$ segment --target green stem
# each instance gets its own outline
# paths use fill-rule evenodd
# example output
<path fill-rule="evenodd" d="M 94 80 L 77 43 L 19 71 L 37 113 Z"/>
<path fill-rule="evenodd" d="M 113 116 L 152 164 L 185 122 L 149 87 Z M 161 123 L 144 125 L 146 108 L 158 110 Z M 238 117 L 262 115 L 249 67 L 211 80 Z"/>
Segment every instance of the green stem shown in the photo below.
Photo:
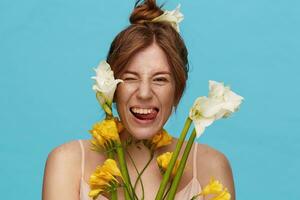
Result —
<path fill-rule="evenodd" d="M 140 174 L 138 170 L 132 157 L 128 151 L 125 152 L 128 154 L 129 158 L 131 161 L 138 175 Z M 141 184 L 143 193 L 144 195 L 144 187 L 141 179 Z M 138 200 L 138 198 L 135 192 L 135 186 L 134 189 L 134 195 L 137 200 Z"/>
<path fill-rule="evenodd" d="M 167 195 L 170 190 L 172 182 L 171 182 L 168 189 L 167 190 L 163 197 L 163 200 L 165 199 Z"/>
<path fill-rule="evenodd" d="M 163 195 L 170 177 L 172 171 L 178 156 L 183 143 L 187 133 L 190 127 L 192 120 L 188 117 L 186 120 L 185 124 L 180 136 L 176 145 L 175 151 L 174 151 L 168 167 L 163 177 L 163 180 L 162 180 L 157 194 L 155 200 L 162 200 Z"/>
<path fill-rule="evenodd" d="M 111 199 L 113 200 L 117 200 L 118 199 L 117 196 L 117 191 L 115 190 L 114 189 L 111 193 Z M 114 159 L 115 155 L 115 152 L 113 151 L 108 151 L 107 154 L 108 158 L 113 159 Z"/>
<path fill-rule="evenodd" d="M 120 144 L 118 145 L 117 146 L 117 152 L 118 158 L 120 165 L 120 169 L 124 182 L 126 189 L 127 190 L 124 190 L 126 200 L 130 200 L 135 199 L 130 197 L 133 197 L 133 193 L 130 178 L 128 172 L 127 166 L 124 153 L 124 150 L 121 144 Z"/>
<path fill-rule="evenodd" d="M 105 96 L 100 92 L 96 92 L 96 98 L 103 109 L 107 115 L 112 116 L 112 114 L 111 105 L 107 104 L 107 102 L 104 102 L 102 105 L 101 98 L 105 101 Z"/>
<path fill-rule="evenodd" d="M 115 157 L 114 152 L 115 151 L 107 151 L 107 154 L 108 158 L 113 159 L 114 159 L 114 155 Z"/>
<path fill-rule="evenodd" d="M 196 200 L 197 197 L 201 196 L 201 194 L 198 194 L 194 196 L 189 200 Z"/>
<path fill-rule="evenodd" d="M 139 174 L 136 181 L 134 185 L 134 189 L 135 191 L 138 182 L 141 178 L 142 175 L 151 162 L 154 156 L 153 152 L 152 154 L 151 152 L 150 158 L 142 170 Z"/>
<path fill-rule="evenodd" d="M 113 192 L 112 190 L 111 196 L 111 200 L 117 200 L 118 199 L 117 195 L 117 191 L 115 189 Z"/>
<path fill-rule="evenodd" d="M 188 157 L 189 154 L 196 136 L 196 132 L 195 129 L 194 129 L 189 139 L 185 149 L 181 160 L 175 176 L 173 180 L 173 182 L 170 191 L 168 195 L 167 200 L 173 200 L 175 196 L 176 192 L 178 186 L 184 170 Z"/>

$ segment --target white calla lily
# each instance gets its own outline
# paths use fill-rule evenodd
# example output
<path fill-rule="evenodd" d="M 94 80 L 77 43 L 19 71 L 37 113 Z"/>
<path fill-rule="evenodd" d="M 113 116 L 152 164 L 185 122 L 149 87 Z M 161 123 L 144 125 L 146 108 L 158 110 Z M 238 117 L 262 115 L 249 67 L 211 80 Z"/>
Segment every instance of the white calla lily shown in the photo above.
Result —
<path fill-rule="evenodd" d="M 193 120 L 197 134 L 197 137 L 200 137 L 203 133 L 206 127 L 210 125 L 216 120 L 222 118 L 227 117 L 238 109 L 243 99 L 244 98 L 231 91 L 229 87 L 223 85 L 223 83 L 219 83 L 215 81 L 209 81 L 209 93 L 208 97 L 203 96 L 196 99 L 193 106 L 190 111 L 189 117 Z"/>
<path fill-rule="evenodd" d="M 176 9 L 171 11 L 165 10 L 163 14 L 153 19 L 152 22 L 156 22 L 163 21 L 169 22 L 177 31 L 178 32 L 180 32 L 179 27 L 179 23 L 184 19 L 184 15 L 180 12 L 180 9 L 181 5 L 179 4 L 176 8 Z"/>
<path fill-rule="evenodd" d="M 105 61 L 101 61 L 96 69 L 94 69 L 96 73 L 96 76 L 91 77 L 95 82 L 93 86 L 93 90 L 97 93 L 97 98 L 99 102 L 107 114 L 111 115 L 111 107 L 113 99 L 114 94 L 118 83 L 123 82 L 123 81 L 119 79 L 115 79 L 114 76 L 113 72 L 111 69 L 110 65 Z"/>

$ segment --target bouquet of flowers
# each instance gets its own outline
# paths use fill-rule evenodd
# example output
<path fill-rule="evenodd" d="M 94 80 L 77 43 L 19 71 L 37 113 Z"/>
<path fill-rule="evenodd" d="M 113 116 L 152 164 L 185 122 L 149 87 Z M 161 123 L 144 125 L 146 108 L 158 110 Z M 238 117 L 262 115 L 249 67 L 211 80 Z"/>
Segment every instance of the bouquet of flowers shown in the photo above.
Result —
<path fill-rule="evenodd" d="M 171 143 L 172 137 L 164 130 L 157 134 L 151 140 L 144 140 L 143 143 L 149 149 L 150 155 L 149 161 L 141 171 L 136 170 L 138 177 L 133 185 L 128 174 L 127 163 L 125 157 L 126 147 L 131 141 L 122 142 L 118 134 L 123 131 L 123 126 L 119 119 L 113 116 L 112 107 L 113 96 L 117 86 L 123 80 L 115 79 L 112 71 L 109 65 L 106 61 L 102 61 L 96 70 L 96 76 L 91 78 L 96 81 L 92 88 L 96 93 L 96 97 L 106 114 L 106 118 L 102 121 L 95 124 L 90 132 L 92 136 L 91 142 L 93 150 L 107 154 L 107 159 L 102 166 L 98 166 L 90 178 L 90 191 L 89 196 L 95 199 L 101 194 L 105 194 L 114 200 L 118 199 L 116 191 L 118 187 L 124 187 L 124 196 L 126 200 L 138 200 L 135 190 L 138 182 L 141 182 L 143 194 L 142 199 L 144 199 L 144 191 L 141 176 L 153 158 L 156 150 Z M 214 81 L 209 81 L 209 92 L 208 96 L 202 96 L 196 99 L 186 120 L 175 149 L 173 152 L 167 152 L 161 155 L 156 158 L 159 170 L 163 173 L 163 178 L 156 196 L 155 200 L 160 200 L 164 199 L 173 200 L 180 181 L 194 140 L 202 135 L 205 129 L 215 121 L 219 119 L 228 117 L 233 113 L 238 110 L 243 98 L 232 91 L 222 83 Z M 204 187 L 201 193 L 195 195 L 191 200 L 197 199 L 197 197 L 212 194 L 216 196 L 212 200 L 230 200 L 230 195 L 226 188 L 217 180 L 212 178 L 208 185 Z M 189 138 L 181 159 L 178 159 L 179 154 L 190 127 L 193 122 L 194 128 Z M 166 189 L 169 182 L 171 187 Z M 116 159 L 118 159 L 119 167 L 117 164 Z M 130 157 L 131 161 L 134 163 L 133 159 Z"/>

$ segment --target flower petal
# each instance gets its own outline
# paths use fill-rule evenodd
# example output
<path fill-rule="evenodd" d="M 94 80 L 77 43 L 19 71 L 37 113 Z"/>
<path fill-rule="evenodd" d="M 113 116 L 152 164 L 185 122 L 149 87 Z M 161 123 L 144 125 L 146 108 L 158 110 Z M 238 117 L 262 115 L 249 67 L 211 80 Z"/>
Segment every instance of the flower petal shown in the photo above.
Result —
<path fill-rule="evenodd" d="M 209 83 L 209 93 L 208 97 L 204 96 L 200 97 L 195 100 L 194 104 L 189 113 L 189 117 L 193 120 L 197 134 L 197 137 L 201 136 L 201 135 L 207 126 L 211 125 L 214 121 L 218 119 L 227 117 L 234 112 L 238 110 L 239 107 L 242 102 L 243 98 L 232 91 L 226 86 L 222 83 L 210 80 Z"/>
<path fill-rule="evenodd" d="M 225 89 L 225 87 L 223 83 L 221 83 L 211 80 L 209 80 L 209 92 L 210 90 L 208 97 L 213 98 L 211 97 L 215 97 L 215 98 L 223 96 Z"/>
<path fill-rule="evenodd" d="M 106 103 L 111 106 L 114 94 L 118 83 L 122 82 L 122 80 L 120 79 L 115 79 L 113 73 L 109 64 L 105 61 L 101 61 L 96 69 L 94 69 L 96 73 L 96 76 L 91 77 L 95 82 L 92 88 L 96 92 L 100 92 L 102 97 L 98 99 L 101 105 L 102 105 Z"/>
<path fill-rule="evenodd" d="M 180 9 L 181 5 L 179 4 L 176 8 L 176 9 L 171 11 L 165 10 L 163 14 L 157 17 L 152 20 L 154 22 L 165 21 L 170 23 L 177 32 L 180 32 L 179 28 L 179 24 L 184 18 L 183 14 L 180 11 Z"/>
<path fill-rule="evenodd" d="M 202 118 L 197 120 L 193 120 L 193 121 L 195 128 L 197 136 L 198 139 L 203 133 L 206 127 L 207 127 L 213 123 L 214 119 L 215 118 L 203 118 L 205 117 Z"/>

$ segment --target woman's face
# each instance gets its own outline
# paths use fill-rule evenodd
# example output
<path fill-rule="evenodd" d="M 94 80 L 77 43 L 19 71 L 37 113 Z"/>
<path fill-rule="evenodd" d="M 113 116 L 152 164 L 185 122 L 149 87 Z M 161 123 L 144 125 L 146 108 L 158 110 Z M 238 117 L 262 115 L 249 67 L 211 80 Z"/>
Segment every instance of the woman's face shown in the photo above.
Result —
<path fill-rule="evenodd" d="M 157 132 L 161 130 L 164 124 L 165 124 L 171 113 L 174 102 L 175 86 L 175 82 L 173 77 L 165 54 L 161 48 L 154 43 L 152 45 L 136 54 L 130 61 L 120 78 L 125 82 L 119 84 L 116 93 L 116 104 L 121 119 L 127 131 L 137 139 L 147 139 L 153 137 Z"/>

